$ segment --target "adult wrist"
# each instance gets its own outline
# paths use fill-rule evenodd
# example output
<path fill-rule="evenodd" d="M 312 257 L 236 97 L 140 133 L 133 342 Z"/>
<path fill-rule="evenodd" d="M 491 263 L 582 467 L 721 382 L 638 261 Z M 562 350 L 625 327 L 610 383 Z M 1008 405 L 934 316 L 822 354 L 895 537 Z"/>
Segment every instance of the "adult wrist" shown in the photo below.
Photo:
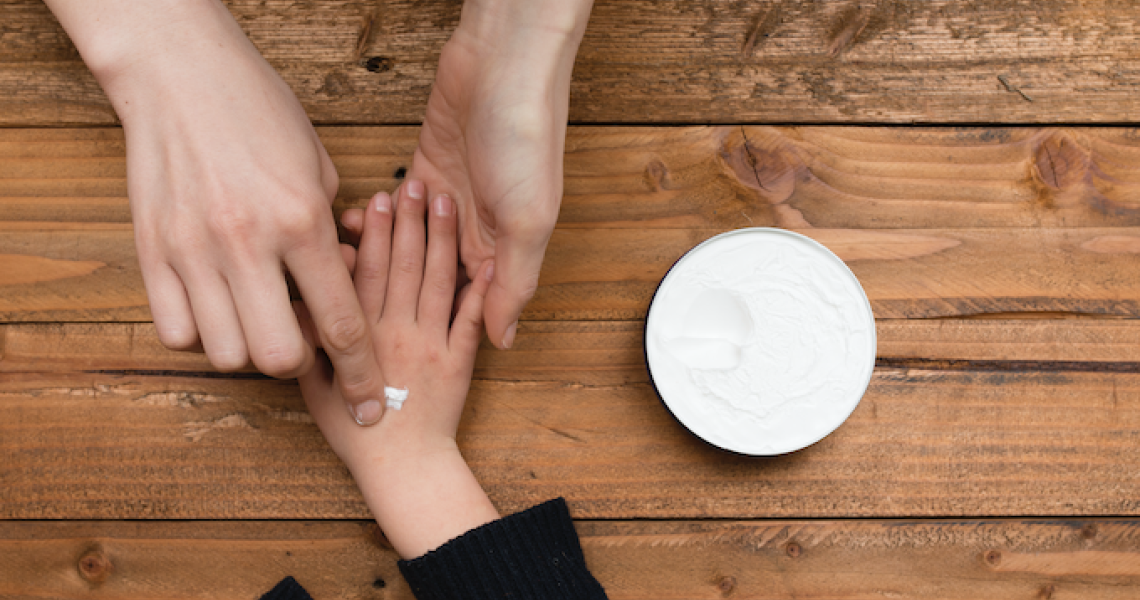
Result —
<path fill-rule="evenodd" d="M 457 31 L 469 35 L 478 42 L 491 45 L 510 44 L 527 44 L 532 52 L 547 48 L 576 50 L 584 34 L 594 0 L 466 0 Z"/>

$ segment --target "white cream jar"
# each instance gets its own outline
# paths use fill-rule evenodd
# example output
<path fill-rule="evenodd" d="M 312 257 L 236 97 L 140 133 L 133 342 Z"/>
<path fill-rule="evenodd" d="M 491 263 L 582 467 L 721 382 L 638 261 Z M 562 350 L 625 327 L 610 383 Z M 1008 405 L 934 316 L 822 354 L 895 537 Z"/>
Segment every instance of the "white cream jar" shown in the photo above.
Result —
<path fill-rule="evenodd" d="M 651 379 L 666 407 L 681 424 L 708 443 L 728 451 L 755 456 L 771 456 L 792 452 L 813 444 L 837 429 L 857 406 L 870 381 L 876 357 L 875 323 L 870 304 L 859 282 L 843 262 L 821 244 L 805 236 L 782 229 L 750 228 L 720 234 L 696 246 L 677 261 L 661 282 L 650 305 L 646 321 L 645 352 Z"/>

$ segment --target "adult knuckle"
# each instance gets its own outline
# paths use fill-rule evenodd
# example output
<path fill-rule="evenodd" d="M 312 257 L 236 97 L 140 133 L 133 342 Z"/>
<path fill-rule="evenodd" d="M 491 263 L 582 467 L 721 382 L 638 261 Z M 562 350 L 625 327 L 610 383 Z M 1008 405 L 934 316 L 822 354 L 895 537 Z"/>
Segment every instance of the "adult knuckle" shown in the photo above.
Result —
<path fill-rule="evenodd" d="M 208 230 L 215 238 L 229 242 L 246 240 L 255 235 L 259 225 L 258 215 L 247 207 L 238 203 L 234 203 L 213 209 L 209 214 L 206 225 Z"/>
<path fill-rule="evenodd" d="M 331 221 L 331 212 L 319 210 L 310 203 L 298 202 L 293 202 L 278 215 L 278 227 L 284 233 L 300 243 L 320 233 L 326 221 Z"/>
<path fill-rule="evenodd" d="M 336 318 L 329 322 L 324 329 L 324 340 L 326 348 L 338 353 L 346 353 L 364 342 L 367 332 L 367 328 L 363 318 L 355 315 L 349 315 Z"/>
<path fill-rule="evenodd" d="M 254 356 L 253 360 L 259 370 L 267 375 L 278 378 L 291 376 L 296 373 L 304 361 L 304 353 L 301 348 L 285 344 L 276 344 L 265 347 Z"/>
<path fill-rule="evenodd" d="M 157 333 L 160 341 L 167 349 L 182 351 L 192 348 L 197 342 L 197 334 L 195 330 L 185 327 L 172 326 L 170 327 L 157 327 Z"/>
<path fill-rule="evenodd" d="M 376 383 L 375 379 L 370 375 L 358 378 L 340 377 L 339 386 L 343 395 L 347 400 L 362 401 L 369 400 L 378 395 Z"/>
<path fill-rule="evenodd" d="M 217 350 L 208 354 L 211 363 L 218 371 L 229 372 L 239 370 L 247 364 L 248 358 L 245 353 L 234 350 Z"/>

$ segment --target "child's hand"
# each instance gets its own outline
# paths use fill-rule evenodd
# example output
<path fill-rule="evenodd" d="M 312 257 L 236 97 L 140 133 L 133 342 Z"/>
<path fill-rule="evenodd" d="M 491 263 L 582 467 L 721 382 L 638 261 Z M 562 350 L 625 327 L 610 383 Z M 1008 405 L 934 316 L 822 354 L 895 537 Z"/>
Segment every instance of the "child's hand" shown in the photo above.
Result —
<path fill-rule="evenodd" d="M 480 337 L 483 300 L 494 272 L 490 261 L 482 265 L 474 281 L 462 291 L 454 322 L 450 324 L 458 265 L 455 206 L 446 195 L 431 200 L 426 237 L 424 223 L 425 203 L 402 192 L 396 204 L 394 229 L 392 201 L 385 192 L 374 197 L 364 213 L 364 225 L 355 265 L 357 295 L 372 329 L 379 364 L 390 387 L 407 389 L 408 395 L 400 409 L 389 408 L 375 427 L 359 428 L 345 411 L 328 362 L 298 380 L 311 412 L 333 449 L 350 468 L 378 522 L 402 557 L 416 557 L 471 529 L 499 517 L 459 454 L 455 436 L 469 385 Z M 312 339 L 312 328 L 303 307 L 298 307 L 306 336 Z"/>

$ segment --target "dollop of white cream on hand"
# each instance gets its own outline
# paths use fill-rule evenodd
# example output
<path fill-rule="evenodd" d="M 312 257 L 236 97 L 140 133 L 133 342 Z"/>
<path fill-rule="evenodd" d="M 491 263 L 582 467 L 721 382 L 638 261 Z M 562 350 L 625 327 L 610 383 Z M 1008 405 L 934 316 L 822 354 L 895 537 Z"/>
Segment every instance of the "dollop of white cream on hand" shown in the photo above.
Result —
<path fill-rule="evenodd" d="M 384 391 L 386 402 L 386 406 L 395 410 L 401 410 L 402 407 L 407 398 L 409 393 L 407 389 L 404 389 L 385 386 Z"/>

